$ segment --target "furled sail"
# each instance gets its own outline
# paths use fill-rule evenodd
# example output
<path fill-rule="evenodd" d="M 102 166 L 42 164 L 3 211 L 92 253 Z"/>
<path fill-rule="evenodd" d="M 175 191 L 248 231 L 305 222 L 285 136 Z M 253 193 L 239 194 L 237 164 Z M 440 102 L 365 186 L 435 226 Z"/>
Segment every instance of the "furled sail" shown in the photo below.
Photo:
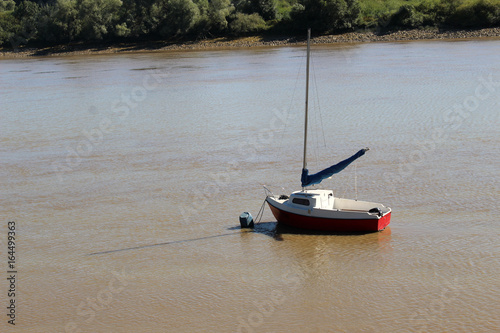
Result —
<path fill-rule="evenodd" d="M 334 174 L 338 173 L 344 169 L 350 164 L 360 157 L 364 155 L 368 148 L 360 150 L 352 156 L 338 163 L 315 174 L 309 175 L 308 169 L 303 169 L 301 177 L 302 187 L 310 186 L 321 183 L 322 180 L 330 177 Z"/>

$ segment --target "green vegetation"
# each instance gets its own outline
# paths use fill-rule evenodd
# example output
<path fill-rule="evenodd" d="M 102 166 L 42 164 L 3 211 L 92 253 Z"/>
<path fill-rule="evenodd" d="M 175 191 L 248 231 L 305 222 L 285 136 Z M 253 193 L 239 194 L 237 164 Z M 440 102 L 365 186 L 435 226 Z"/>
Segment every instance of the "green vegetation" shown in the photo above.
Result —
<path fill-rule="evenodd" d="M 302 33 L 306 27 L 310 27 L 317 33 L 334 33 L 358 29 L 391 30 L 430 27 L 457 29 L 500 27 L 500 0 L 30 0 L 0 0 L 0 45 L 16 47 L 30 43 L 36 45 L 59 44 L 75 41 L 133 41 L 157 39 L 198 39 L 220 36 L 240 36 L 263 33 L 286 34 Z"/>
<path fill-rule="evenodd" d="M 500 0 L 410 0 L 406 1 L 394 0 L 382 1 L 384 0 L 366 0 L 361 2 L 362 9 L 359 24 L 369 27 L 374 26 L 385 28 L 416 28 L 427 27 L 456 28 L 460 29 L 469 28 L 480 28 L 495 27 L 500 25 Z"/>

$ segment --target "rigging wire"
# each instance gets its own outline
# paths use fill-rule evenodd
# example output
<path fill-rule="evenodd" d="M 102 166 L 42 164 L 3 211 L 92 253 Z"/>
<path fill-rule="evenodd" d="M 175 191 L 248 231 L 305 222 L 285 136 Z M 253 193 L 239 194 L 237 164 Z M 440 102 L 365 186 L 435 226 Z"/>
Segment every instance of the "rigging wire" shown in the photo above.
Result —
<path fill-rule="evenodd" d="M 314 116 L 314 123 L 316 124 L 315 128 L 320 128 L 320 131 L 310 131 L 311 134 L 312 132 L 314 145 L 313 146 L 314 161 L 316 164 L 316 168 L 320 170 L 325 167 L 323 165 L 319 165 L 321 160 L 320 157 L 321 148 L 326 148 L 326 141 L 323 120 L 319 95 L 319 92 L 315 67 L 315 59 L 312 55 L 313 52 L 310 52 L 311 66 L 313 88 L 314 92 L 313 105 L 315 112 L 313 112 Z"/>
<path fill-rule="evenodd" d="M 281 151 L 284 136 L 285 136 L 286 131 L 289 120 L 294 102 L 294 98 L 296 95 L 297 88 L 299 83 L 299 77 L 301 73 L 302 67 L 303 65 L 301 60 L 299 67 L 296 78 L 294 88 L 292 94 L 292 99 L 291 97 L 290 102 L 286 115 L 286 119 L 285 121 L 283 130 L 281 131 L 281 135 L 278 147 L 280 148 L 279 150 Z"/>
<path fill-rule="evenodd" d="M 312 131 L 314 136 L 315 146 L 314 152 L 316 160 L 316 165 L 320 161 L 319 156 L 321 145 L 321 140 L 320 133 L 322 137 L 323 148 L 327 147 L 326 143 L 326 139 L 323 120 L 320 103 L 318 86 L 315 67 L 315 58 L 313 57 L 311 51 L 311 60 L 313 88 L 314 92 L 315 92 L 313 101 L 315 109 L 314 115 L 316 124 L 321 128 L 321 133 L 318 131 Z M 354 174 L 353 176 L 351 172 L 351 182 L 354 176 L 354 187 L 355 200 L 358 200 L 357 179 L 357 161 L 355 161 L 354 166 Z M 344 191 L 343 197 L 348 190 L 352 191 L 352 183 L 347 181 L 343 187 Z M 320 169 L 325 166 L 319 166 Z M 347 185 L 349 182 L 351 185 Z"/>
<path fill-rule="evenodd" d="M 354 192 L 355 200 L 358 200 L 357 173 L 357 167 L 358 161 L 354 161 L 356 162 L 353 162 L 354 168 L 354 174 L 350 173 L 350 176 L 345 178 L 347 178 L 345 182 L 340 182 L 344 185 L 339 189 L 339 193 L 342 192 L 342 197 L 346 197 L 348 190 L 350 191 L 351 195 L 352 195 L 353 186 L 352 185 L 352 180 L 354 180 Z M 348 171 L 345 174 L 347 177 Z"/>
<path fill-rule="evenodd" d="M 312 68 L 313 78 L 313 82 L 316 100 L 314 105 L 317 105 L 318 112 L 315 114 L 319 115 L 319 119 L 322 137 L 323 139 L 323 147 L 326 147 L 326 140 L 324 130 L 323 120 L 322 115 L 320 102 L 319 95 L 319 91 L 317 81 L 315 66 L 315 61 L 313 57 L 311 57 Z"/>
<path fill-rule="evenodd" d="M 355 161 L 354 164 L 355 180 L 355 199 L 357 202 L 358 198 L 357 183 L 357 161 Z"/>

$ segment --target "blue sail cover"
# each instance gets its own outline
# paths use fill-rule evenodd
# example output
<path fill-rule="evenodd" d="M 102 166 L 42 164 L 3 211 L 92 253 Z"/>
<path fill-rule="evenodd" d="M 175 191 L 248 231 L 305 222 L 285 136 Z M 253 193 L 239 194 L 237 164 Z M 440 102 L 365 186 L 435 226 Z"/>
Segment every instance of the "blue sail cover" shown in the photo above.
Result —
<path fill-rule="evenodd" d="M 303 169 L 301 177 L 302 187 L 310 186 L 321 183 L 322 180 L 330 177 L 334 174 L 338 173 L 344 169 L 350 164 L 360 157 L 364 155 L 368 148 L 360 150 L 352 156 L 338 163 L 315 174 L 309 175 L 308 169 Z"/>

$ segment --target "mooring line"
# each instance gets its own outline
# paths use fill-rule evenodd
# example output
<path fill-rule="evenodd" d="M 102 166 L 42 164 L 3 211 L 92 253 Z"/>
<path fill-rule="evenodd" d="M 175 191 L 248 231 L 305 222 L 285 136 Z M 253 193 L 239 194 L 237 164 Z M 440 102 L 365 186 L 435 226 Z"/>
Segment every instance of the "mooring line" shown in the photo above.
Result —
<path fill-rule="evenodd" d="M 146 245 L 127 248 L 121 249 L 111 250 L 99 252 L 92 253 L 88 254 L 90 256 L 95 255 L 108 254 L 123 251 L 134 250 L 154 247 L 158 246 L 174 244 L 202 240 L 232 235 L 238 235 L 242 233 L 240 232 L 236 232 L 232 233 L 229 233 L 218 235 L 209 236 L 191 239 L 184 240 L 172 241 L 161 243 Z"/>
<path fill-rule="evenodd" d="M 265 207 L 266 199 L 264 199 L 264 201 L 256 217 L 256 222 L 257 220 L 256 224 L 260 223 L 263 216 L 263 214 Z"/>

